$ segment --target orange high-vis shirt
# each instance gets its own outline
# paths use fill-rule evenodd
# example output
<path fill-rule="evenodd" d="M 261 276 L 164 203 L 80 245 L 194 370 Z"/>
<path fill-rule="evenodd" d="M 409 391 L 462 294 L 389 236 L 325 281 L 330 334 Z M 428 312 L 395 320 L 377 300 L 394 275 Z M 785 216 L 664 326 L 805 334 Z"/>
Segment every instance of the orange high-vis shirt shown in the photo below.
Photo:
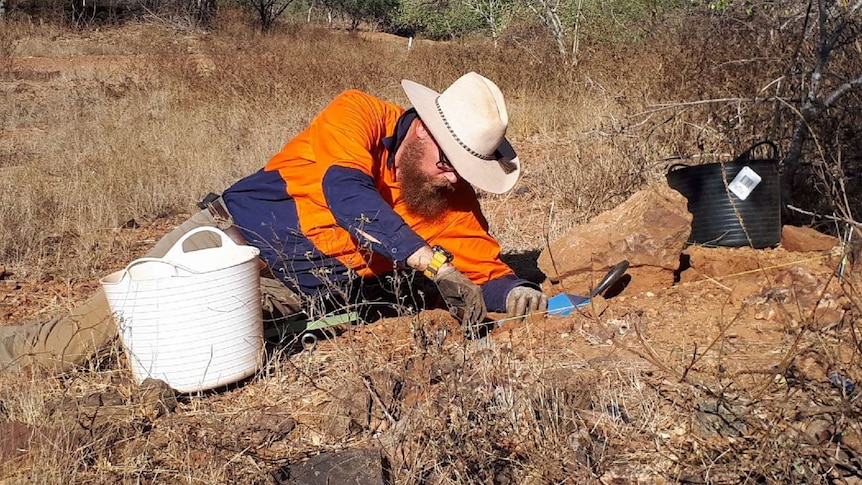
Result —
<path fill-rule="evenodd" d="M 379 195 L 410 229 L 430 245 L 440 244 L 455 256 L 453 264 L 473 282 L 481 285 L 492 279 L 512 273 L 511 269 L 501 261 L 499 244 L 488 234 L 488 224 L 482 213 L 474 191 L 466 182 L 458 184 L 453 200 L 455 204 L 438 220 L 428 221 L 409 213 L 401 197 L 400 184 L 395 181 L 395 168 L 386 164 L 390 154 L 382 142 L 383 138 L 394 134 L 397 122 L 404 109 L 356 90 L 349 90 L 340 95 L 315 118 L 307 128 L 288 143 L 266 164 L 265 171 L 277 171 L 285 182 L 286 190 L 295 202 L 301 230 L 322 253 L 335 257 L 360 276 L 379 275 L 393 270 L 393 261 L 404 261 L 410 254 L 373 254 L 367 241 L 360 240 L 337 223 L 323 190 L 322 181 L 333 167 L 353 168 L 371 177 Z M 375 214 L 368 214 L 355 224 L 362 232 L 368 234 L 375 223 Z M 375 233 L 387 233 L 387 227 L 376 228 Z M 350 191 L 352 187 L 339 187 L 338 190 Z"/>

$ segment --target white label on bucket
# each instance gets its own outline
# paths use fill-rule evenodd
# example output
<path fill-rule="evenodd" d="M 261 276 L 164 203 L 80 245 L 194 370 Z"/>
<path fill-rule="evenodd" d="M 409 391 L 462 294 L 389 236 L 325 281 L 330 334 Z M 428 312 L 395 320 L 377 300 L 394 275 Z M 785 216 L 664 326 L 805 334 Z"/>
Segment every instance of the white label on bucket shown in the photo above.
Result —
<path fill-rule="evenodd" d="M 740 200 L 745 200 L 761 181 L 763 179 L 756 172 L 746 165 L 736 176 L 731 182 L 728 187 L 730 191 L 734 193 Z"/>

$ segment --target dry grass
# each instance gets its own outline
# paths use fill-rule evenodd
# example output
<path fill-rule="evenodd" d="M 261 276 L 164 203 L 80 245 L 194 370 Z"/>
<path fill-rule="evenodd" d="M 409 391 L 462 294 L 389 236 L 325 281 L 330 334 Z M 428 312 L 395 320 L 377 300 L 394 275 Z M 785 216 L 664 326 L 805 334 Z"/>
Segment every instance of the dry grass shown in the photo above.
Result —
<path fill-rule="evenodd" d="M 407 77 L 440 89 L 467 70 L 476 70 L 497 81 L 508 96 L 512 120 L 511 134 L 525 162 L 525 178 L 512 195 L 485 199 L 495 232 L 508 252 L 541 248 L 541 230 L 528 226 L 549 217 L 547 209 L 553 201 L 557 214 L 549 229 L 553 236 L 619 202 L 645 182 L 662 176 L 666 156 L 694 154 L 691 144 L 700 144 L 705 152 L 727 151 L 728 137 L 719 127 L 696 127 L 692 121 L 675 118 L 663 124 L 637 115 L 651 103 L 703 97 L 706 58 L 695 60 L 676 51 L 672 34 L 654 40 L 657 50 L 626 46 L 582 56 L 578 66 L 566 65 L 546 53 L 543 38 L 527 48 L 512 44 L 498 50 L 480 40 L 451 44 L 419 43 L 409 55 L 402 42 L 371 41 L 322 28 L 290 26 L 265 37 L 229 17 L 220 28 L 209 34 L 181 33 L 136 24 L 80 36 L 53 32 L 55 40 L 46 43 L 42 29 L 14 23 L 0 41 L 6 102 L 2 105 L 3 132 L 0 165 L 4 175 L 0 219 L 6 237 L 0 243 L 0 258 L 32 279 L 49 274 L 90 279 L 106 270 L 99 245 L 114 229 L 130 219 L 146 219 L 187 211 L 207 192 L 218 191 L 258 168 L 339 91 L 356 87 L 397 102 L 406 103 L 398 81 Z M 512 218 L 508 208 L 513 199 L 535 201 L 533 218 Z M 71 56 L 55 62 L 63 71 L 24 59 L 13 69 L 13 56 Z M 719 86 L 708 96 L 721 97 L 754 83 L 740 76 L 733 85 Z M 712 49 L 708 62 L 721 63 L 720 50 Z M 88 61 L 80 55 L 106 56 Z M 762 80 L 762 72 L 749 75 Z M 51 82 L 37 82 L 47 75 Z"/>
<path fill-rule="evenodd" d="M 747 43 L 743 34 L 725 46 L 708 42 L 728 26 L 699 22 L 668 26 L 637 45 L 587 47 L 576 67 L 552 58 L 545 38 L 495 51 L 486 42 L 420 43 L 408 54 L 401 42 L 370 41 L 323 28 L 290 26 L 265 37 L 226 14 L 212 33 L 173 32 L 167 28 L 133 24 L 100 32 L 74 33 L 13 23 L 0 32 L 0 84 L 5 102 L 0 105 L 0 261 L 23 279 L 93 280 L 130 260 L 137 247 L 117 235 L 116 229 L 130 219 L 145 221 L 192 210 L 194 202 L 257 169 L 339 91 L 355 87 L 404 104 L 398 80 L 407 77 L 440 89 L 470 69 L 498 81 L 511 107 L 512 138 L 524 162 L 524 178 L 510 195 L 482 197 L 493 230 L 508 253 L 527 253 L 622 200 L 646 182 L 658 180 L 672 161 L 725 159 L 751 141 L 782 131 L 764 123 L 770 106 L 736 103 L 654 110 L 656 103 L 753 96 L 780 73 L 780 65 L 728 61 L 776 54 L 774 45 Z M 0 465 L 0 481 L 11 483 L 275 483 L 271 473 L 314 453 L 360 447 L 381 448 L 389 460 L 392 483 L 784 483 L 838 483 L 861 464 L 839 441 L 861 438 L 859 403 L 804 374 L 801 364 L 810 357 L 860 383 L 859 290 L 845 284 L 847 318 L 829 327 L 801 309 L 771 348 L 773 362 L 788 361 L 788 367 L 729 376 L 718 367 L 739 357 L 721 326 L 709 327 L 699 349 L 715 342 L 705 357 L 689 346 L 629 336 L 621 347 L 654 359 L 618 359 L 622 349 L 596 344 L 600 351 L 579 353 L 564 345 L 584 336 L 584 324 L 611 325 L 609 321 L 578 321 L 566 329 L 525 328 L 516 338 L 466 341 L 448 316 L 433 313 L 349 332 L 308 352 L 277 351 L 260 375 L 242 387 L 182 398 L 173 412 L 164 413 L 143 398 L 117 348 L 82 370 L 63 376 L 0 376 L 0 419 L 32 425 L 40 433 L 29 454 Z M 22 56 L 70 56 L 59 75 Z M 632 314 L 633 325 L 661 325 L 663 315 Z M 76 55 L 130 56 L 95 64 Z M 754 313 L 753 304 L 729 312 Z M 777 369 L 787 381 L 772 385 Z"/>

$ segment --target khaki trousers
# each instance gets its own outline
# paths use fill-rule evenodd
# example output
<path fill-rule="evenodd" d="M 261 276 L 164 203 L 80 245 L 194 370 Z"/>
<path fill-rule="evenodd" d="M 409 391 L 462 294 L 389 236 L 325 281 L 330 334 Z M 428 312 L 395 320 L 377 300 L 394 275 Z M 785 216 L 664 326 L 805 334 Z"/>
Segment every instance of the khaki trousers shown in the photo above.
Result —
<path fill-rule="evenodd" d="M 22 325 L 0 326 L 0 372 L 15 372 L 33 366 L 41 367 L 53 372 L 64 372 L 82 363 L 97 351 L 109 345 L 117 334 L 117 329 L 111 317 L 108 303 L 101 288 L 82 305 L 69 313 L 47 321 L 27 323 Z M 197 213 L 164 237 L 147 253 L 146 257 L 162 257 L 186 233 L 201 226 L 218 227 L 224 230 L 235 239 L 238 232 L 229 221 L 214 218 L 207 209 Z M 194 236 L 183 244 L 187 251 L 219 246 L 219 241 L 216 235 L 206 232 Z"/>

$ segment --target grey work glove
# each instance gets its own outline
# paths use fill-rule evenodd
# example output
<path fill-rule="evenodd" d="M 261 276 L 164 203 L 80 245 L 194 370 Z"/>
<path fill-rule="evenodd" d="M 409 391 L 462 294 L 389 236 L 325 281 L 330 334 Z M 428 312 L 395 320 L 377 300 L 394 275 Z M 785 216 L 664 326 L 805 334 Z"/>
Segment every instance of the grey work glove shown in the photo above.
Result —
<path fill-rule="evenodd" d="M 548 298 L 540 291 L 530 287 L 524 286 L 518 286 L 510 290 L 506 298 L 506 307 L 507 317 L 523 317 L 530 313 L 537 312 L 543 313 L 547 310 Z"/>
<path fill-rule="evenodd" d="M 464 326 L 471 327 L 482 322 L 487 312 L 481 288 L 452 266 L 448 266 L 440 270 L 433 279 L 439 290 L 441 295 L 445 300 L 451 313 L 458 318 Z"/>

